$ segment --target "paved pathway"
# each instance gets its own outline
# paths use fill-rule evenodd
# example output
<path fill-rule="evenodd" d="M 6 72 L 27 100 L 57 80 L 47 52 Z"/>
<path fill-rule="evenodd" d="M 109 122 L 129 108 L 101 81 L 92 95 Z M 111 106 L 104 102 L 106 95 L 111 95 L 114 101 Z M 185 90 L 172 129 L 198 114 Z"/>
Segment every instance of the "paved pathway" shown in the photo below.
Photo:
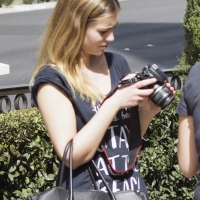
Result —
<path fill-rule="evenodd" d="M 184 32 L 182 28 L 182 22 L 187 2 L 186 0 L 172 0 L 168 1 L 164 0 L 128 0 L 120 2 L 122 9 L 119 15 L 119 24 L 115 31 L 115 41 L 109 45 L 107 51 L 113 51 L 121 54 L 127 59 L 132 71 L 140 71 L 143 66 L 149 63 L 155 63 L 162 69 L 170 69 L 178 64 L 178 58 L 180 58 L 183 47 L 185 41 L 184 36 Z M 56 3 L 57 2 L 51 2 L 28 5 L 13 5 L 7 8 L 0 8 L 0 62 L 10 65 L 10 74 L 1 76 L 0 81 L 1 86 L 24 84 L 28 84 L 36 61 L 37 52 L 40 44 L 40 40 L 46 23 L 50 16 Z"/>
<path fill-rule="evenodd" d="M 39 10 L 53 8 L 55 7 L 56 2 L 49 2 L 45 3 L 32 4 L 28 5 L 12 5 L 8 7 L 6 7 L 0 8 L 0 14 L 4 14 L 18 12 L 30 11 L 35 10 Z"/>

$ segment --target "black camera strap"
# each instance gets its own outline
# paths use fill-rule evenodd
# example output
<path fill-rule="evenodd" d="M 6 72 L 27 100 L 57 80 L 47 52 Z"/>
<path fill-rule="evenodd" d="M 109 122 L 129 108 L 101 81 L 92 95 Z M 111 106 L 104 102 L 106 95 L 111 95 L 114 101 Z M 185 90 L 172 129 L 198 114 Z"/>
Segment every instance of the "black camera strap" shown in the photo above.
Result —
<path fill-rule="evenodd" d="M 123 76 L 122 77 L 120 80 L 120 81 L 116 87 L 108 93 L 106 97 L 101 104 L 103 104 L 104 101 L 108 98 L 114 94 L 119 87 L 120 86 L 127 86 L 132 84 L 138 82 L 137 73 L 135 72 L 133 73 L 128 73 L 131 74 L 136 74 L 136 76 L 130 79 L 121 80 L 128 75 L 129 74 L 127 74 Z"/>
<path fill-rule="evenodd" d="M 123 171 L 118 171 L 113 168 L 111 163 L 109 161 L 108 156 L 106 150 L 103 145 L 100 146 L 101 148 L 104 152 L 106 156 L 107 166 L 108 170 L 112 176 L 120 176 L 128 173 L 134 166 L 137 160 L 138 155 L 142 146 L 141 132 L 140 127 L 140 122 L 139 117 L 138 106 L 136 106 L 131 108 L 130 118 L 129 123 L 130 132 L 129 147 L 129 157 L 127 165 L 127 170 Z M 103 101 L 101 105 L 105 102 L 105 100 L 112 96 L 117 90 L 119 87 L 120 86 L 127 86 L 137 82 L 138 81 L 137 76 L 137 74 L 134 78 L 130 79 L 122 80 L 126 75 L 122 77 L 121 80 L 115 88 L 110 92 L 109 93 Z"/>
<path fill-rule="evenodd" d="M 137 160 L 138 155 L 140 151 L 142 142 L 141 136 L 140 125 L 138 109 L 138 105 L 134 107 L 130 108 L 129 129 L 130 129 L 129 144 L 129 153 L 127 161 L 127 169 L 123 171 L 120 171 L 113 168 L 112 164 L 109 160 L 109 157 L 106 148 L 104 148 L 104 145 L 100 145 L 100 148 L 103 152 L 105 156 L 105 161 L 107 164 L 107 168 L 109 172 L 112 176 L 121 176 L 129 173 L 134 166 Z M 126 75 L 122 77 L 120 81 L 114 89 L 110 91 L 103 101 L 102 102 L 100 106 L 105 102 L 105 100 L 112 96 L 115 93 L 119 87 L 125 87 L 134 83 L 138 81 L 137 76 L 137 74 L 134 78 L 130 79 L 122 80 Z M 88 121 L 87 117 L 80 113 L 82 117 L 86 124 Z M 77 106 L 75 101 L 73 102 L 75 107 Z"/>

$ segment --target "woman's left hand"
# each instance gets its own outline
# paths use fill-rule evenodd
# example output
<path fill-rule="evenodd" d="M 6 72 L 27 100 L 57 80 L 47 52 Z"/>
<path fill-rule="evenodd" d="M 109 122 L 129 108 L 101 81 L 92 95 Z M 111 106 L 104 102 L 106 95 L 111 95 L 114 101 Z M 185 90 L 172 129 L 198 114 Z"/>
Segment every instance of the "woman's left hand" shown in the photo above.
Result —
<path fill-rule="evenodd" d="M 149 97 L 147 98 L 145 98 L 143 102 L 142 100 L 141 107 L 143 111 L 144 112 L 153 118 L 153 117 L 161 111 L 161 107 L 157 106 L 153 103 Z M 168 89 L 170 90 L 173 95 L 175 95 L 176 92 L 175 91 L 174 87 L 172 87 L 170 83 L 167 83 L 165 84 Z"/>

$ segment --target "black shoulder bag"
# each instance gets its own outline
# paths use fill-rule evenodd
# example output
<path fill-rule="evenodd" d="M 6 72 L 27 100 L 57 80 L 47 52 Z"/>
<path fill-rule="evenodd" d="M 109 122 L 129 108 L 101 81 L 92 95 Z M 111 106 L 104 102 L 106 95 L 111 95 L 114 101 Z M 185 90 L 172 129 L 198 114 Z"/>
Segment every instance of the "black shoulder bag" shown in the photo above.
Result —
<path fill-rule="evenodd" d="M 104 184 L 107 189 L 108 193 L 98 190 L 75 191 L 73 189 L 72 166 L 73 166 L 72 159 L 72 149 L 73 151 L 72 141 L 70 141 L 65 148 L 61 164 L 61 171 L 59 179 L 60 181 L 56 187 L 49 189 L 45 191 L 32 196 L 28 196 L 26 200 L 148 200 L 148 198 L 144 192 L 137 193 L 133 191 L 119 191 L 115 193 L 112 192 L 102 175 L 96 166 L 93 160 L 89 163 L 88 170 L 92 180 L 95 185 L 92 172 L 91 167 L 97 172 L 99 176 L 102 180 Z M 66 161 L 66 157 L 68 150 L 70 155 L 69 164 L 70 173 L 69 182 L 69 189 L 66 189 L 62 188 L 62 179 L 64 176 L 64 169 Z"/>

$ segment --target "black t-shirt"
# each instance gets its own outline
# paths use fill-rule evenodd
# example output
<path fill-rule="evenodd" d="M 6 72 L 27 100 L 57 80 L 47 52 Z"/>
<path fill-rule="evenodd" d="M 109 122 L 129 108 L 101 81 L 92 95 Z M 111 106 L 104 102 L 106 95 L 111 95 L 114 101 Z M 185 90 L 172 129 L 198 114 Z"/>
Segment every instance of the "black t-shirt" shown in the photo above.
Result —
<path fill-rule="evenodd" d="M 130 110 L 131 109 L 127 108 L 119 111 L 108 128 L 105 134 L 104 138 L 102 142 L 108 154 L 108 160 L 112 165 L 115 170 L 121 171 L 125 171 L 127 168 L 127 162 L 129 151 L 129 138 L 130 130 L 129 126 Z M 74 100 L 72 94 L 69 84 L 59 71 L 52 67 L 44 67 L 40 72 L 37 77 L 33 86 L 32 91 L 32 98 L 37 106 L 37 91 L 39 86 L 45 83 L 51 83 L 55 85 L 64 91 L 70 99 L 74 102 L 74 106 L 77 124 L 77 130 L 79 131 L 94 115 L 100 108 L 100 103 L 97 103 L 94 108 L 91 107 L 91 103 L 87 101 L 82 101 L 77 95 Z M 123 176 L 112 176 L 109 172 L 106 165 L 105 161 L 106 157 L 103 151 L 99 148 L 93 158 L 97 166 L 112 190 L 114 192 L 121 190 L 130 190 L 147 192 L 146 190 L 146 186 L 141 176 L 139 171 L 137 161 L 133 168 L 129 172 L 129 173 Z M 112 90 L 117 86 L 122 76 L 130 72 L 130 70 L 126 60 L 122 56 L 115 53 L 110 53 L 106 52 L 105 54 L 109 68 L 111 79 Z M 75 190 L 83 190 L 94 189 L 92 182 L 87 169 L 86 165 L 82 165 L 73 171 L 73 184 Z M 63 187 L 68 189 L 68 177 L 69 171 L 67 167 L 65 167 L 65 173 L 66 175 L 63 180 Z M 98 186 L 102 191 L 107 191 L 103 184 L 101 180 L 96 175 L 96 182 Z M 136 109 L 135 112 L 139 112 Z M 81 152 L 81 146 L 80 149 Z"/>
<path fill-rule="evenodd" d="M 182 90 L 181 97 L 180 101 L 177 107 L 176 111 L 179 115 L 188 116 L 192 116 L 193 118 L 194 125 L 195 131 L 195 138 L 196 148 L 198 155 L 198 160 L 200 164 L 200 77 L 200 63 L 199 63 L 194 66 L 191 69 L 185 84 Z M 200 198 L 200 175 L 198 175 L 198 180 L 197 186 L 195 190 L 195 200 L 199 200 Z"/>

